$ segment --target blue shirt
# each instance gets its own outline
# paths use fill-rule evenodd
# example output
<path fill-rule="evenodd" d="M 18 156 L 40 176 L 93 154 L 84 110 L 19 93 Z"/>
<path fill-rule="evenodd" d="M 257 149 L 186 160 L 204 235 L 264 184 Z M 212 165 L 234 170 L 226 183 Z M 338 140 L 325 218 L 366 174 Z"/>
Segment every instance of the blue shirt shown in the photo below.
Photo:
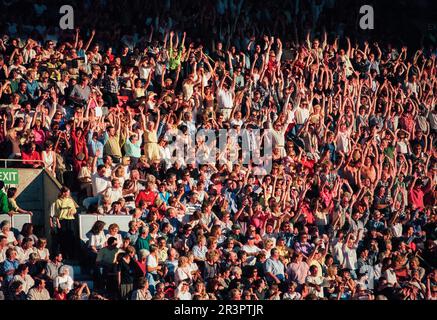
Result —
<path fill-rule="evenodd" d="M 35 95 L 38 88 L 38 81 L 34 80 L 32 82 L 26 81 L 27 85 L 27 92 L 32 99 L 35 99 L 36 97 Z"/>
<path fill-rule="evenodd" d="M 93 137 L 93 130 L 90 130 L 88 134 L 87 145 L 88 145 L 88 149 L 90 153 L 91 156 L 95 156 L 97 152 L 97 150 L 100 150 L 100 156 L 97 163 L 98 165 L 103 163 L 104 144 L 99 140 L 95 140 L 91 137 Z"/>
<path fill-rule="evenodd" d="M 169 192 L 159 192 L 158 195 L 159 199 L 163 201 L 166 204 L 164 205 L 168 205 L 168 201 L 171 195 Z"/>
<path fill-rule="evenodd" d="M 124 146 L 125 154 L 127 156 L 136 158 L 140 158 L 141 156 L 141 148 L 142 138 L 140 137 L 136 143 L 133 143 L 129 140 L 131 139 L 126 139 Z"/>
<path fill-rule="evenodd" d="M 281 280 L 284 280 L 285 278 L 285 269 L 283 263 L 279 260 L 274 260 L 271 258 L 270 258 L 266 260 L 265 265 L 265 273 L 271 273 Z M 272 279 L 271 279 L 269 280 L 274 280 Z"/>
<path fill-rule="evenodd" d="M 11 261 L 8 259 L 6 259 L 3 264 L 3 273 L 6 274 L 8 271 L 15 270 L 18 268 L 19 264 L 18 260 L 15 260 Z M 9 275 L 5 275 L 5 277 L 6 282 L 10 282 L 13 279 L 14 275 L 13 273 Z"/>

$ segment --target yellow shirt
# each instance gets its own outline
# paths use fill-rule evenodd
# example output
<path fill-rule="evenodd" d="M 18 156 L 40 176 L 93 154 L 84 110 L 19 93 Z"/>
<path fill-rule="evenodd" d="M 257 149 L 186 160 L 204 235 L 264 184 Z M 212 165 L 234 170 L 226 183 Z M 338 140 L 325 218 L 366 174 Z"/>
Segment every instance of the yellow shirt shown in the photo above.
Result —
<path fill-rule="evenodd" d="M 104 146 L 104 154 L 120 158 L 122 157 L 121 146 L 123 138 L 123 135 L 120 140 L 120 135 L 116 134 L 118 135 L 112 136 L 108 135 L 107 140 Z"/>
<path fill-rule="evenodd" d="M 72 198 L 61 198 L 61 199 L 57 199 L 55 203 L 55 216 L 61 220 L 71 220 L 75 219 L 75 213 L 77 212 L 75 204 Z"/>

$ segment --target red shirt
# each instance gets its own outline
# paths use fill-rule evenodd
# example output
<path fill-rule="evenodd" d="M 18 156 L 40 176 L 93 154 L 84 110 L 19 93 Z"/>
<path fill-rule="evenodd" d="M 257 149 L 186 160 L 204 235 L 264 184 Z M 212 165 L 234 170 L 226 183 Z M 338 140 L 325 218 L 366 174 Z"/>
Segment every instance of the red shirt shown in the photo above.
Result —
<path fill-rule="evenodd" d="M 302 213 L 306 215 L 306 223 L 309 224 L 313 224 L 315 221 L 315 219 L 307 204 L 304 204 L 302 208 Z"/>
<path fill-rule="evenodd" d="M 412 204 L 414 209 L 423 209 L 425 208 L 423 198 L 425 194 L 424 190 L 421 188 L 414 187 L 410 192 L 409 195 L 409 200 L 411 204 Z"/>
<path fill-rule="evenodd" d="M 29 153 L 22 152 L 22 154 L 23 164 L 32 165 L 40 165 L 42 164 L 34 160 L 41 160 L 41 155 L 36 150 Z"/>
<path fill-rule="evenodd" d="M 314 172 L 314 167 L 315 161 L 313 160 L 301 160 L 301 163 L 304 168 L 308 168 L 311 174 L 315 173 Z"/>
<path fill-rule="evenodd" d="M 157 196 L 156 192 L 143 190 L 139 192 L 135 201 L 137 207 L 139 206 L 139 202 L 142 200 L 146 203 L 148 207 L 154 205 Z"/>
<path fill-rule="evenodd" d="M 326 207 L 330 207 L 332 202 L 333 197 L 331 192 L 327 191 L 321 191 L 320 193 L 320 197 L 324 203 Z"/>
<path fill-rule="evenodd" d="M 57 292 L 54 295 L 54 299 L 57 300 L 67 300 L 67 295 L 65 293 L 61 293 Z"/>
<path fill-rule="evenodd" d="M 259 215 L 254 215 L 251 219 L 251 225 L 255 226 L 257 228 L 262 228 L 264 225 L 269 216 L 266 214 L 263 214 Z"/>

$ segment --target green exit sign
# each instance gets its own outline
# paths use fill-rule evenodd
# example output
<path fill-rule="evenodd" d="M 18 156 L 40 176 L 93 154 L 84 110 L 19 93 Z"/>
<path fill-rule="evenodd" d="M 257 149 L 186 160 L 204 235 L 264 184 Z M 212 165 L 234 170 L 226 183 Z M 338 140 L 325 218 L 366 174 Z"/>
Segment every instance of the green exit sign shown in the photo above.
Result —
<path fill-rule="evenodd" d="M 18 169 L 12 169 L 0 168 L 0 180 L 4 182 L 5 185 L 18 185 L 19 183 L 19 178 Z"/>

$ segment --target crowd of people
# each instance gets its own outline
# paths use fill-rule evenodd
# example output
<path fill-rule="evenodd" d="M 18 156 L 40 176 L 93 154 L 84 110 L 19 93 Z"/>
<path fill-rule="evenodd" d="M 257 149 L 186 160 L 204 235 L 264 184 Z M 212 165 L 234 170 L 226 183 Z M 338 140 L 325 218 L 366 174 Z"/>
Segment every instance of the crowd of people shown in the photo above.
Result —
<path fill-rule="evenodd" d="M 7 220 L 0 225 L 0 295 L 9 300 L 123 299 L 136 300 L 167 299 L 192 300 L 437 300 L 436 173 L 437 88 L 435 48 L 413 51 L 381 41 L 354 42 L 349 38 L 331 37 L 324 31 L 317 39 L 308 32 L 302 41 L 289 41 L 284 45 L 279 37 L 256 33 L 235 43 L 219 32 L 212 44 L 191 38 L 188 32 L 170 29 L 162 20 L 140 37 L 123 37 L 115 47 L 96 40 L 99 31 L 91 30 L 85 39 L 81 29 L 63 33 L 62 41 L 52 36 L 43 42 L 33 37 L 22 39 L 5 36 L 0 40 L 0 158 L 20 160 L 8 165 L 43 169 L 63 184 L 50 221 L 52 243 L 47 249 L 47 240 L 34 234 L 29 223 L 16 235 Z M 242 139 L 229 139 L 220 154 L 208 163 L 192 157 L 173 158 L 170 136 L 176 132 L 178 141 L 185 142 L 200 129 L 263 133 L 270 136 L 272 168 L 265 175 L 254 174 L 256 164 L 243 162 Z M 87 234 L 88 240 L 81 244 L 77 231 L 77 215 L 81 210 L 86 214 L 132 216 L 128 230 L 98 220 Z M 33 214 L 16 203 L 17 188 L 6 189 L 1 181 L 0 212 Z M 85 282 L 75 282 L 72 269 L 62 263 L 64 257 L 72 259 L 83 256 L 82 265 L 94 278 L 92 291 Z M 212 146 L 199 137 L 190 147 L 209 155 Z M 250 151 L 267 149 L 253 140 Z M 235 154 L 238 161 L 229 161 L 228 155 Z M 281 30 L 281 19 L 275 29 Z"/>

